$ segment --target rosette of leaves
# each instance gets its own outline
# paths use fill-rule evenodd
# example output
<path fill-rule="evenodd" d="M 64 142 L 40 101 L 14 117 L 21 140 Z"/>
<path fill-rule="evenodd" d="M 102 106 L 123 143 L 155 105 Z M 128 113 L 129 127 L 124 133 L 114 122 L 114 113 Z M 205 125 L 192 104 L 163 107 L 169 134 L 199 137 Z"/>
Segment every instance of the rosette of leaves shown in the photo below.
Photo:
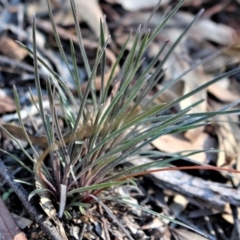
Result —
<path fill-rule="evenodd" d="M 201 11 L 178 38 L 170 48 L 166 48 L 168 42 L 164 43 L 161 49 L 151 61 L 143 72 L 138 76 L 137 81 L 132 81 L 144 61 L 143 55 L 150 44 L 171 17 L 182 5 L 182 1 L 167 15 L 157 28 L 144 34 L 139 27 L 135 35 L 132 47 L 116 79 L 114 73 L 125 52 L 128 40 L 124 44 L 108 79 L 104 79 L 104 73 L 106 65 L 106 58 L 105 51 L 108 44 L 109 38 L 105 40 L 104 31 L 104 24 L 100 24 L 101 32 L 99 47 L 94 66 L 90 67 L 83 43 L 80 29 L 77 19 L 74 1 L 71 0 L 71 3 L 79 45 L 89 79 L 86 89 L 82 93 L 77 66 L 74 45 L 70 42 L 73 71 L 71 68 L 57 32 L 50 6 L 48 1 L 50 17 L 55 38 L 61 54 L 68 68 L 75 83 L 78 94 L 77 101 L 64 81 L 37 55 L 35 17 L 33 21 L 33 50 L 20 43 L 32 55 L 34 60 L 36 86 L 38 93 L 38 103 L 36 103 L 45 131 L 47 147 L 42 154 L 38 153 L 25 128 L 21 119 L 19 101 L 17 91 L 14 87 L 14 94 L 18 111 L 20 124 L 25 137 L 35 153 L 35 159 L 31 156 L 21 147 L 24 152 L 33 162 L 32 170 L 14 156 L 23 166 L 34 174 L 36 181 L 36 189 L 30 194 L 30 198 L 36 194 L 40 195 L 41 205 L 50 217 L 56 218 L 55 213 L 55 208 L 59 219 L 64 215 L 71 218 L 71 208 L 77 208 L 83 214 L 94 202 L 100 204 L 106 211 L 119 225 L 129 238 L 133 239 L 104 203 L 107 192 L 108 199 L 131 205 L 126 199 L 122 198 L 111 197 L 111 188 L 127 183 L 135 184 L 131 177 L 146 174 L 148 169 L 155 167 L 161 168 L 169 165 L 171 161 L 181 157 L 175 155 L 167 160 L 157 160 L 151 163 L 135 166 L 127 165 L 116 172 L 116 167 L 126 162 L 129 157 L 145 154 L 145 156 L 162 156 L 156 152 L 145 152 L 144 147 L 160 136 L 173 133 L 185 131 L 206 124 L 208 119 L 219 114 L 237 113 L 237 110 L 228 110 L 238 103 L 234 103 L 227 106 L 217 112 L 206 112 L 195 114 L 188 113 L 193 107 L 201 103 L 200 101 L 194 103 L 186 109 L 181 109 L 177 114 L 165 115 L 168 110 L 183 100 L 212 84 L 238 71 L 234 70 L 217 77 L 185 95 L 173 101 L 162 104 L 157 104 L 155 99 L 200 63 L 197 64 L 176 78 L 166 82 L 158 92 L 150 96 L 149 92 L 154 88 L 164 73 L 163 66 L 174 49 L 201 14 Z M 39 63 L 49 70 L 49 79 L 47 83 L 47 90 L 51 115 L 45 113 L 42 103 L 42 91 L 38 71 Z M 63 115 L 70 131 L 67 135 L 64 135 L 59 123 L 55 107 L 56 102 L 60 103 Z M 94 80 L 98 69 L 100 69 L 102 78 L 100 94 L 95 91 Z M 1 128 L 21 146 L 17 139 L 1 126 Z M 159 216 L 159 214 L 138 206 L 141 209 Z M 43 203 L 47 200 L 53 211 Z M 158 59 L 164 53 L 162 60 L 159 64 Z M 78 109 L 77 113 L 74 109 Z"/>

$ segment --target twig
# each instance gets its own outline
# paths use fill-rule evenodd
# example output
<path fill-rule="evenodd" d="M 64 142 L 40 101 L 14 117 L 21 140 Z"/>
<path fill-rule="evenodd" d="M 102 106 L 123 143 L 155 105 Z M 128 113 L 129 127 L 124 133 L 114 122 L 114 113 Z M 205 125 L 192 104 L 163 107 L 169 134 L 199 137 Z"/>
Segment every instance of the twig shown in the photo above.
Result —
<path fill-rule="evenodd" d="M 0 158 L 0 174 L 9 185 L 14 191 L 17 195 L 20 200 L 28 213 L 35 221 L 35 222 L 39 224 L 40 228 L 44 231 L 51 240 L 60 240 L 62 239 L 56 228 L 53 225 L 53 224 L 37 211 L 37 210 L 28 200 L 28 195 L 25 189 L 19 183 L 14 181 L 14 177 L 12 175 L 8 170 L 6 166 Z"/>

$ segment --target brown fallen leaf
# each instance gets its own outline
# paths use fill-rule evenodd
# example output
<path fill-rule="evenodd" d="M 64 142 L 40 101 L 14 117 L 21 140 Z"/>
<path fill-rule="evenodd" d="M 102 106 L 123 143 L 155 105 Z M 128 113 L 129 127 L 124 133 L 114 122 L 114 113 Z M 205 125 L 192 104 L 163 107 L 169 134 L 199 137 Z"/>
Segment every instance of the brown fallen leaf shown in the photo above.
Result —
<path fill-rule="evenodd" d="M 93 31 L 97 37 L 100 37 L 100 27 L 99 29 L 100 19 L 104 19 L 104 15 L 97 0 L 93 0 L 89 1 L 75 1 L 76 6 L 77 16 L 86 22 Z M 71 8 L 70 1 L 66 1 L 66 2 L 68 6 L 69 12 L 71 12 Z M 105 32 L 105 36 L 109 36 L 109 32 L 107 26 L 106 27 Z"/>
<path fill-rule="evenodd" d="M 12 135 L 16 138 L 20 140 L 27 141 L 26 137 L 25 136 L 24 132 L 20 126 L 18 126 L 10 124 L 2 124 L 0 127 L 2 126 L 3 127 Z M 47 137 L 45 136 L 36 137 L 32 135 L 29 133 L 27 133 L 29 138 L 31 141 L 33 145 L 42 146 L 40 147 L 46 148 L 48 145 Z"/>
<path fill-rule="evenodd" d="M 184 72 L 191 68 L 190 61 L 190 57 L 187 53 L 186 43 L 187 39 L 187 35 L 183 38 L 183 42 L 179 43 L 175 49 L 174 54 L 171 55 L 165 63 L 164 67 L 170 70 L 166 72 L 166 79 L 174 79 L 180 76 Z M 190 92 L 207 82 L 207 80 L 202 66 L 198 66 L 198 67 L 194 69 L 184 76 L 183 75 L 182 82 L 184 84 L 174 84 L 171 88 L 172 91 L 178 95 L 181 96 Z M 180 102 L 181 109 L 184 109 L 199 101 L 200 100 L 204 101 L 191 109 L 190 113 L 194 113 L 205 112 L 207 109 L 207 92 L 205 88 L 184 100 Z M 172 29 L 168 29 L 164 30 L 164 33 L 169 40 L 169 45 L 172 45 L 174 43 L 181 33 L 180 29 L 175 28 L 174 31 Z M 198 127 L 200 128 L 191 129 L 185 132 L 184 136 L 192 142 L 203 132 L 203 127 Z"/>
<path fill-rule="evenodd" d="M 184 85 L 183 94 L 186 94 L 192 91 L 207 82 L 206 76 L 205 75 L 201 66 L 199 66 L 184 77 Z M 206 89 L 204 89 L 184 100 L 180 103 L 180 105 L 183 109 L 189 107 L 191 104 L 200 100 L 204 100 L 202 103 L 193 108 L 190 112 L 190 113 L 194 113 L 205 112 L 207 109 L 207 93 Z M 194 142 L 195 142 L 198 137 L 202 134 L 204 127 L 198 127 L 200 128 L 191 129 L 185 132 L 184 135 L 189 141 Z M 190 66 L 187 67 L 190 68 Z"/>
<path fill-rule="evenodd" d="M 27 142 L 28 142 L 28 139 L 27 139 L 23 130 L 20 126 L 18 126 L 10 124 L 0 124 L 0 130 L 2 129 L 3 134 L 5 130 L 19 140 L 21 140 Z M 33 135 L 26 131 L 28 137 L 32 143 L 34 145 L 39 146 L 43 148 L 47 148 L 48 150 L 45 151 L 51 150 L 49 148 L 49 146 L 48 141 L 46 136 L 39 136 L 37 137 Z M 68 134 L 66 134 L 63 138 L 65 143 L 70 143 L 68 142 L 72 141 L 72 134 L 70 133 Z M 86 131 L 86 126 L 83 127 L 85 128 L 79 128 L 78 134 L 79 133 L 84 132 L 84 134 L 83 136 L 87 137 L 90 131 Z M 63 145 L 62 144 L 60 141 L 55 141 L 55 143 L 59 146 Z"/>
<path fill-rule="evenodd" d="M 12 240 L 27 240 L 26 236 L 25 235 L 19 228 L 16 224 L 11 214 L 5 205 L 2 199 L 0 197 L 0 231 L 1 239 Z"/>
<path fill-rule="evenodd" d="M 219 144 L 219 150 L 222 150 L 218 153 L 217 166 L 231 166 L 236 165 L 236 169 L 240 171 L 240 151 L 239 147 L 240 143 L 240 132 L 238 124 L 239 120 L 237 115 L 220 115 L 214 118 L 217 120 L 214 123 Z M 212 111 L 215 111 L 219 109 L 225 105 L 223 104 L 217 103 L 216 101 L 210 100 L 209 102 L 209 106 Z M 233 180 L 234 184 L 238 185 L 239 183 L 239 179 L 235 178 L 233 178 Z M 226 176 L 223 172 L 222 175 Z"/>
<path fill-rule="evenodd" d="M 6 56 L 12 59 L 17 60 L 22 60 L 28 55 L 28 51 L 27 50 L 23 48 L 12 39 L 6 36 L 2 36 L 0 39 L 0 51 Z"/>
<path fill-rule="evenodd" d="M 202 18 L 196 22 L 194 27 L 188 32 L 189 36 L 203 40 L 208 40 L 221 45 L 225 46 L 229 46 L 233 44 L 236 40 L 237 36 L 235 30 L 228 26 L 220 23 L 217 23 L 210 19 L 204 18 Z M 173 18 L 176 22 L 181 22 L 181 24 L 188 24 L 194 19 L 194 15 L 190 13 L 182 11 L 178 11 Z"/>
<path fill-rule="evenodd" d="M 6 96 L 0 96 L 0 114 L 3 114 L 8 112 L 12 112 L 16 110 L 16 107 L 14 102 L 10 97 Z"/>
<path fill-rule="evenodd" d="M 223 166 L 232 162 L 233 160 L 235 163 L 236 159 L 238 150 L 238 146 L 239 146 L 236 140 L 234 132 L 232 132 L 232 128 L 230 124 L 226 121 L 231 121 L 227 117 L 223 115 L 218 117 L 218 120 L 222 121 L 221 123 L 217 123 L 218 127 L 216 128 L 216 132 L 219 142 L 219 148 L 224 151 L 225 158 L 221 160 L 218 157 L 217 166 Z"/>
<path fill-rule="evenodd" d="M 194 142 L 187 141 L 182 135 L 177 135 L 179 136 L 173 135 L 168 135 L 162 136 L 158 138 L 152 142 L 153 146 L 161 151 L 163 151 L 169 153 L 174 153 L 184 151 L 203 150 L 207 148 L 208 150 L 214 144 L 212 139 L 211 138 L 208 134 L 202 132 L 195 140 Z M 191 156 L 190 158 L 196 161 L 201 163 L 205 163 L 207 159 L 206 158 L 206 153 L 202 152 Z"/>
<path fill-rule="evenodd" d="M 79 0 L 75 1 L 77 17 L 77 21 L 81 22 L 85 21 L 89 26 L 97 37 L 101 36 L 100 35 L 100 27 L 99 29 L 100 19 L 104 19 L 104 15 L 98 1 L 94 0 L 87 1 Z M 54 13 L 54 20 L 56 24 L 60 24 L 64 26 L 74 25 L 74 19 L 72 14 L 71 1 L 62 1 L 56 0 L 51 2 L 51 6 Z M 27 14 L 30 18 L 35 12 L 47 13 L 48 11 L 46 1 L 42 0 L 33 2 L 27 5 Z M 107 37 L 109 33 L 107 26 L 106 25 L 105 33 Z"/>
<path fill-rule="evenodd" d="M 210 85 L 207 89 L 207 91 L 211 93 L 214 96 L 223 102 L 233 102 L 239 100 L 240 96 L 232 91 L 228 90 L 230 83 L 230 81 L 227 77 L 226 79 L 222 79 L 222 80 L 217 82 L 217 83 Z M 214 76 L 209 75 L 208 74 L 210 80 Z"/>

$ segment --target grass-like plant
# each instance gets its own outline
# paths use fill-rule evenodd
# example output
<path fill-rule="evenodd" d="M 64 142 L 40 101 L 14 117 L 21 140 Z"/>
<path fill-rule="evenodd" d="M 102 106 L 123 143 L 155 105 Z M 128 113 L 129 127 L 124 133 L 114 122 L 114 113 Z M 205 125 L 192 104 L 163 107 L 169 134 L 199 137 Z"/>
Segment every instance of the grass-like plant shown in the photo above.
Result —
<path fill-rule="evenodd" d="M 176 78 L 165 83 L 160 91 L 150 97 L 148 93 L 152 90 L 164 73 L 163 66 L 166 61 L 182 38 L 201 14 L 201 11 L 178 38 L 172 46 L 168 48 L 168 42 L 164 43 L 161 49 L 137 79 L 133 81 L 135 75 L 144 61 L 142 57 L 148 46 L 158 34 L 167 22 L 182 5 L 182 1 L 168 14 L 155 30 L 147 32 L 144 36 L 141 31 L 141 27 L 137 30 L 132 47 L 116 79 L 114 73 L 126 49 L 128 39 L 123 46 L 112 69 L 109 79 L 103 79 L 106 65 L 106 56 L 105 52 L 110 38 L 105 39 L 104 32 L 104 24 L 100 23 L 101 35 L 99 41 L 99 47 L 94 66 L 91 69 L 83 43 L 80 29 L 77 19 L 74 0 L 71 3 L 79 45 L 88 77 L 88 83 L 86 89 L 82 93 L 77 66 L 74 45 L 70 40 L 71 54 L 71 63 L 74 67 L 74 71 L 70 68 L 70 64 L 63 48 L 55 26 L 49 0 L 48 4 L 50 17 L 55 38 L 61 54 L 75 83 L 78 94 L 77 100 L 61 78 L 37 55 L 35 17 L 33 21 L 33 50 L 20 43 L 23 47 L 28 50 L 34 61 L 36 86 L 38 94 L 38 103 L 34 103 L 39 111 L 45 131 L 48 146 L 42 154 L 38 152 L 24 126 L 20 113 L 19 99 L 16 88 L 14 86 L 14 94 L 19 116 L 19 121 L 26 141 L 28 141 L 35 154 L 35 158 L 29 155 L 23 148 L 17 139 L 2 126 L 1 127 L 13 140 L 17 142 L 27 156 L 34 163 L 32 168 L 27 167 L 15 156 L 13 157 L 35 176 L 36 182 L 36 189 L 29 195 L 29 198 L 39 193 L 40 199 L 46 198 L 57 211 L 58 219 L 64 216 L 71 218 L 71 208 L 77 208 L 83 214 L 94 203 L 100 204 L 126 234 L 130 240 L 131 236 L 104 203 L 105 199 L 116 201 L 126 204 L 132 204 L 125 199 L 111 196 L 111 189 L 116 186 L 122 185 L 127 183 L 134 184 L 132 177 L 149 173 L 150 168 L 160 168 L 170 166 L 170 162 L 182 157 L 176 155 L 166 160 L 159 160 L 138 166 L 127 166 L 117 170 L 116 167 L 126 162 L 130 156 L 138 156 L 144 153 L 145 157 L 153 156 L 160 159 L 161 154 L 155 151 L 144 152 L 144 147 L 160 136 L 183 131 L 205 125 L 210 118 L 219 114 L 235 113 L 239 110 L 228 110 L 238 103 L 231 104 L 216 112 L 187 113 L 193 108 L 202 102 L 199 101 L 173 115 L 163 115 L 168 109 L 219 80 L 237 72 L 237 70 L 222 74 L 194 90 L 170 102 L 162 104 L 156 104 L 155 99 L 200 63 L 197 64 Z M 45 113 L 42 103 L 42 91 L 38 71 L 39 64 L 49 70 L 49 78 L 47 82 L 47 90 L 51 115 Z M 61 129 L 56 111 L 56 104 L 60 105 L 67 125 L 70 130 L 67 134 Z M 99 69 L 101 73 L 101 89 L 98 94 L 95 89 L 94 80 Z M 156 215 L 161 215 L 137 205 L 141 209 Z M 159 58 L 163 53 L 162 61 L 156 66 Z M 192 152 L 184 157 L 186 157 L 197 152 Z M 45 211 L 46 207 L 42 204 Z"/>

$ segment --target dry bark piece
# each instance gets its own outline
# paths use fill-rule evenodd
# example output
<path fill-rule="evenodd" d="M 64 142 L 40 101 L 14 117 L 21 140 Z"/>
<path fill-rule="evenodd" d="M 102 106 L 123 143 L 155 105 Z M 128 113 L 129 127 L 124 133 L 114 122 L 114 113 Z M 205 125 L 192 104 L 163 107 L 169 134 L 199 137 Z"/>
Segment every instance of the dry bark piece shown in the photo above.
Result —
<path fill-rule="evenodd" d="M 11 214 L 5 205 L 2 199 L 0 197 L 0 231 L 1 239 L 6 239 L 6 240 L 10 239 L 17 240 L 27 240 L 27 239 L 24 233 L 20 230 Z"/>
<path fill-rule="evenodd" d="M 153 181 L 155 185 L 161 188 L 171 190 L 184 196 L 188 198 L 190 202 L 196 205 L 200 204 L 208 208 L 212 208 L 223 211 L 225 204 L 229 203 L 236 206 L 240 207 L 240 190 L 231 188 L 225 184 L 222 184 L 211 181 L 207 181 L 202 179 L 198 177 L 195 177 L 181 171 L 176 170 L 174 171 L 168 171 L 154 172 L 148 175 Z M 131 163 L 137 166 L 147 163 L 151 162 L 151 160 L 141 157 L 134 161 L 131 161 Z"/>

